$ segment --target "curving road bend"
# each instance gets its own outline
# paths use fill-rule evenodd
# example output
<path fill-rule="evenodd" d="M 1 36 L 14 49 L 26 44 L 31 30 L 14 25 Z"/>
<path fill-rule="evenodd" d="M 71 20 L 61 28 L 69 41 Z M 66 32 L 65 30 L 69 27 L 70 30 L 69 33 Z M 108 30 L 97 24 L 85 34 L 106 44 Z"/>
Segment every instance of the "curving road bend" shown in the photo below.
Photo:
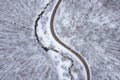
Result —
<path fill-rule="evenodd" d="M 53 24 L 54 22 L 54 18 L 57 10 L 62 0 L 58 0 L 58 1 L 53 10 L 50 21 L 50 30 L 53 37 L 58 43 L 70 51 L 76 56 L 78 57 L 80 61 L 82 61 L 83 64 L 85 68 L 87 77 L 87 80 L 90 80 L 90 71 L 87 63 L 83 57 L 81 56 L 83 55 L 81 55 L 74 50 L 72 49 L 60 40 L 55 33 Z"/>

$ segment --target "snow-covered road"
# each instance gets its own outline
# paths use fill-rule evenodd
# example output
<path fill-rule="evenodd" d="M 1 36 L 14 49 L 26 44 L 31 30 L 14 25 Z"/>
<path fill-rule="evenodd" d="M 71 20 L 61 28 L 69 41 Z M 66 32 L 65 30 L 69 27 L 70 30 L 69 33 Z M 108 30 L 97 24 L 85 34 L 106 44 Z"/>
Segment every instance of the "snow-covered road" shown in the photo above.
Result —
<path fill-rule="evenodd" d="M 54 20 L 55 14 L 62 0 L 58 0 L 57 4 L 56 4 L 52 13 L 50 23 L 50 27 L 51 33 L 55 40 L 61 45 L 70 51 L 79 58 L 80 62 L 81 60 L 86 70 L 87 78 L 87 80 L 90 80 L 90 71 L 87 63 L 83 57 L 83 56 L 78 53 L 74 50 L 72 49 L 60 40 L 55 33 L 53 24 Z"/>

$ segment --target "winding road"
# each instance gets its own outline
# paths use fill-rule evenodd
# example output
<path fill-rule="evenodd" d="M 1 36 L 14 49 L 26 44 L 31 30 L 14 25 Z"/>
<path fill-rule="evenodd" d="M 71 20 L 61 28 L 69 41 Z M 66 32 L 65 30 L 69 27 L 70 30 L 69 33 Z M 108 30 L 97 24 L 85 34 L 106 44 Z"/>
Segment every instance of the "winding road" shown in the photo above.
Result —
<path fill-rule="evenodd" d="M 90 80 L 90 71 L 87 63 L 83 57 L 81 56 L 83 55 L 81 55 L 74 50 L 72 49 L 60 40 L 55 33 L 54 28 L 54 24 L 53 26 L 54 20 L 54 18 L 57 10 L 62 0 L 58 0 L 58 1 L 53 10 L 50 21 L 50 30 L 53 37 L 58 43 L 70 51 L 76 56 L 78 57 L 80 61 L 82 61 L 83 64 L 85 68 L 87 77 L 87 80 Z"/>

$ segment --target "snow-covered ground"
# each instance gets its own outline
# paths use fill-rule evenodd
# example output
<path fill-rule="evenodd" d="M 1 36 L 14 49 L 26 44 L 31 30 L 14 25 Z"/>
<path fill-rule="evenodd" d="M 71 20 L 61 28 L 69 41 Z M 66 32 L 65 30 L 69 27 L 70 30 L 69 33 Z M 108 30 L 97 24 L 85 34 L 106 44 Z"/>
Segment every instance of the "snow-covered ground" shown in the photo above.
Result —
<path fill-rule="evenodd" d="M 86 80 L 86 72 L 84 67 L 81 61 L 74 55 L 66 49 L 59 44 L 52 36 L 50 30 L 50 18 L 54 7 L 58 0 L 1 0 L 0 3 L 0 80 Z M 119 0 L 62 0 L 62 1 L 55 16 L 55 20 L 54 24 L 56 33 L 61 40 L 66 44 L 83 55 L 87 62 L 90 67 L 91 76 L 91 80 L 120 80 L 120 16 L 119 12 L 120 12 Z M 37 32 L 40 42 L 36 39 L 35 32 L 35 25 L 37 22 Z"/>
<path fill-rule="evenodd" d="M 53 5 L 52 9 L 51 6 L 48 6 L 48 7 L 45 12 L 42 18 L 39 20 L 38 25 L 37 31 L 39 38 L 40 41 L 44 46 L 45 47 L 49 49 L 49 51 L 47 52 L 51 57 L 55 63 L 56 67 L 58 71 L 59 77 L 60 80 L 73 80 L 71 79 L 77 80 L 82 79 L 86 79 L 86 75 L 84 67 L 81 61 L 72 53 L 59 44 L 53 37 L 50 31 L 50 20 L 53 8 L 55 7 Z M 46 11 L 48 10 L 52 10 L 50 12 Z M 56 1 L 54 5 L 55 5 L 58 1 Z M 77 71 L 73 71 L 75 70 L 77 69 Z M 66 54 L 65 56 L 63 55 Z M 56 52 L 57 51 L 59 52 Z M 63 60 L 64 59 L 66 60 Z"/>
<path fill-rule="evenodd" d="M 107 0 L 83 0 L 70 0 L 69 2 L 64 0 L 63 0 L 55 18 L 56 18 L 54 24 L 56 32 L 60 39 L 64 41 L 67 45 L 71 46 L 71 47 L 79 52 L 85 57 L 87 61 L 90 66 L 91 72 L 91 76 L 92 80 L 119 80 L 120 78 L 120 13 L 119 15 L 120 10 L 120 6 L 118 5 L 119 1 L 113 1 L 112 3 L 112 0 L 107 2 Z M 117 10 L 113 9 L 116 8 Z"/>
<path fill-rule="evenodd" d="M 42 49 L 41 45 L 39 45 L 36 39 L 34 32 L 35 26 L 34 28 L 35 22 L 35 21 L 38 15 L 44 8 L 49 2 L 49 0 L 8 0 L 0 0 L 0 80 L 57 80 L 58 78 L 57 68 L 54 66 L 54 62 L 48 54 Z"/>

